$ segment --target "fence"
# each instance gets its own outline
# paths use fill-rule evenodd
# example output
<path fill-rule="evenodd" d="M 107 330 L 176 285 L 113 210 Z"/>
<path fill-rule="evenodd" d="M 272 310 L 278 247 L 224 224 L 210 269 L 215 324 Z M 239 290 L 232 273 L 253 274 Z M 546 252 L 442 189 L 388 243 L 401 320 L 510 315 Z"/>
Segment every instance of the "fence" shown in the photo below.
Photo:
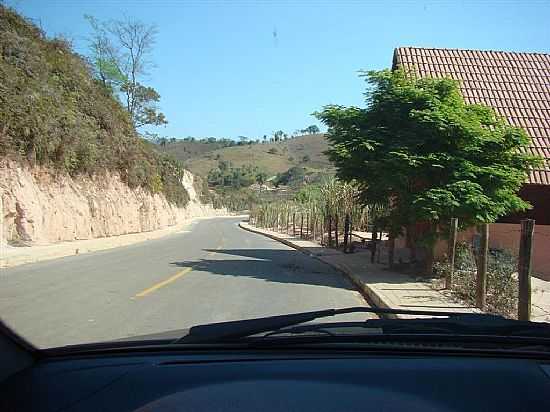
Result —
<path fill-rule="evenodd" d="M 373 230 L 368 218 L 375 213 L 369 208 L 357 207 L 352 203 L 347 206 L 329 208 L 322 200 L 315 202 L 278 202 L 260 205 L 252 210 L 250 214 L 250 223 L 260 227 L 289 234 L 300 238 L 317 242 L 324 247 L 340 248 L 346 252 L 351 252 L 353 248 L 353 236 L 359 232 Z"/>
<path fill-rule="evenodd" d="M 534 240 L 537 234 L 540 238 L 547 227 L 542 226 L 537 232 L 534 220 L 525 219 L 515 231 L 505 230 L 497 224 L 483 224 L 478 227 L 460 231 L 458 219 L 451 219 L 447 239 L 439 242 L 434 248 L 439 259 L 434 266 L 435 272 L 441 276 L 442 286 L 457 293 L 460 297 L 481 309 L 528 321 L 531 316 L 531 277 L 533 270 L 533 256 L 541 252 L 534 249 Z M 396 249 L 396 239 L 382 240 L 382 233 L 369 222 L 369 209 L 357 210 L 335 209 L 333 214 L 326 208 L 289 202 L 266 205 L 251 212 L 251 223 L 261 227 L 289 234 L 304 239 L 315 241 L 324 246 L 341 248 L 346 252 L 352 251 L 354 243 L 352 239 L 354 232 L 363 231 L 373 233 L 368 243 L 371 250 L 371 262 L 384 262 L 393 267 L 396 258 L 402 251 Z M 502 247 L 503 243 L 512 247 Z"/>
<path fill-rule="evenodd" d="M 476 229 L 471 229 L 458 233 L 458 219 L 452 219 L 449 226 L 448 240 L 446 242 L 447 250 L 444 257 L 436 267 L 443 277 L 445 288 L 453 290 L 482 310 L 499 313 L 522 320 L 529 320 L 531 316 L 531 277 L 533 270 L 533 257 L 534 247 L 535 221 L 530 219 L 523 220 L 515 236 L 508 236 L 505 244 L 517 246 L 510 248 L 499 247 L 502 243 L 500 224 L 482 224 Z M 493 230 L 497 236 L 493 241 L 492 237 Z"/>

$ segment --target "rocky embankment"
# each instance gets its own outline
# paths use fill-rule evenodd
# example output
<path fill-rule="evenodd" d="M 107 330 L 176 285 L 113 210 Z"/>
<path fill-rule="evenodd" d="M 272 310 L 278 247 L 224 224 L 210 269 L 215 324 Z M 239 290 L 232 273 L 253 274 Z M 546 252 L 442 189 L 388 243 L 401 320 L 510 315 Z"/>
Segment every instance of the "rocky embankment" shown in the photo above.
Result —
<path fill-rule="evenodd" d="M 13 161 L 5 161 L 0 164 L 0 193 L 2 199 L 0 213 L 2 228 L 0 241 L 5 244 L 18 245 L 41 245 L 64 241 L 98 238 L 151 231 L 179 224 L 190 218 L 226 214 L 226 210 L 214 210 L 211 205 L 201 204 L 193 185 L 194 176 L 190 172 L 186 172 L 182 182 L 189 195 L 190 200 L 186 207 L 177 207 L 169 203 L 163 195 L 150 193 L 140 188 L 131 189 L 114 173 L 106 173 L 100 177 L 83 177 L 73 178 L 67 175 L 55 173 L 43 167 L 25 167 Z"/>

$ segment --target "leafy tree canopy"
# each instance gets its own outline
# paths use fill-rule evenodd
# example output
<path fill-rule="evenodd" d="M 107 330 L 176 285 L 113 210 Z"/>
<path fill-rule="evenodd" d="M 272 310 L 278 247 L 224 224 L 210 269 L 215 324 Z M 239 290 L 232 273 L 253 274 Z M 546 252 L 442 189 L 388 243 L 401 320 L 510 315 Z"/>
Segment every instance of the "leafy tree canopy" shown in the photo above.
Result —
<path fill-rule="evenodd" d="M 329 157 L 336 166 L 338 176 L 347 181 L 356 180 L 359 184 L 361 202 L 371 205 L 388 204 L 388 229 L 394 234 L 400 233 L 403 227 L 419 222 L 426 222 L 431 229 L 425 238 L 433 240 L 438 225 L 444 225 L 453 217 L 458 217 L 463 226 L 494 221 L 501 216 L 531 207 L 516 194 L 527 177 L 529 168 L 540 163 L 540 159 L 526 154 L 530 139 L 522 129 L 510 126 L 490 108 L 480 105 L 469 105 L 464 102 L 457 82 L 450 79 L 417 78 L 402 71 L 383 70 L 362 72 L 369 86 L 365 95 L 367 104 L 365 108 L 330 105 L 315 115 L 328 127 Z"/>

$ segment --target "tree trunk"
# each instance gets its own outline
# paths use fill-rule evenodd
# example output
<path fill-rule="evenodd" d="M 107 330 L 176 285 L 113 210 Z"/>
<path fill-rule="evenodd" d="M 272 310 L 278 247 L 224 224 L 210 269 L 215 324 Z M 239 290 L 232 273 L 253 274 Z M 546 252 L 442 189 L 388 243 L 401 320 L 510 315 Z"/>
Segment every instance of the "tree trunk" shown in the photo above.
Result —
<path fill-rule="evenodd" d="M 395 247 L 395 239 L 393 236 L 389 238 L 388 262 L 389 266 L 391 269 L 394 265 Z"/>
<path fill-rule="evenodd" d="M 436 245 L 427 245 L 426 250 L 425 268 L 424 271 L 426 276 L 430 276 L 433 274 L 434 258 L 434 246 Z"/>

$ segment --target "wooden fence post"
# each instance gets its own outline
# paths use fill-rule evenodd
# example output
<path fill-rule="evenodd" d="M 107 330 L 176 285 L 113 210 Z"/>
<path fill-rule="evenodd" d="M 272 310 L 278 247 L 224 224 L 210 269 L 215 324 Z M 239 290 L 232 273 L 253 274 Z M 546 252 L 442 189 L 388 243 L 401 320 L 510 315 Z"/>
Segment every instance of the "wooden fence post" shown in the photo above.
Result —
<path fill-rule="evenodd" d="M 301 220 L 300 221 L 300 238 L 303 238 L 303 221 L 304 221 L 303 217 L 303 213 L 300 213 Z"/>
<path fill-rule="evenodd" d="M 350 217 L 349 224 L 349 240 L 350 248 L 353 244 L 353 223 Z"/>
<path fill-rule="evenodd" d="M 445 280 L 445 288 L 449 290 L 452 286 L 452 281 L 454 270 L 455 264 L 456 242 L 457 238 L 458 222 L 458 218 L 451 218 L 450 226 L 449 241 L 449 260 L 450 268 Z"/>
<path fill-rule="evenodd" d="M 309 212 L 307 212 L 306 215 L 306 239 L 309 238 L 309 222 L 310 224 L 309 217 Z"/>
<path fill-rule="evenodd" d="M 296 234 L 296 228 L 295 224 L 296 212 L 293 212 L 292 223 L 292 233 L 294 237 Z"/>
<path fill-rule="evenodd" d="M 339 223 L 338 215 L 336 213 L 335 220 L 335 248 L 338 249 L 339 245 L 338 223 Z"/>
<path fill-rule="evenodd" d="M 328 238 L 327 243 L 328 241 L 328 247 L 332 247 L 332 215 L 329 215 L 328 218 Z"/>
<path fill-rule="evenodd" d="M 521 234 L 519 255 L 518 264 L 518 279 L 519 283 L 518 304 L 518 320 L 530 321 L 531 313 L 531 275 L 533 240 L 535 220 L 531 219 L 526 219 L 521 221 Z"/>
<path fill-rule="evenodd" d="M 350 218 L 349 214 L 346 214 L 345 216 L 344 229 L 344 239 L 343 244 L 344 248 L 344 252 L 347 252 L 348 250 L 349 232 L 350 222 Z"/>
<path fill-rule="evenodd" d="M 286 233 L 288 236 L 288 232 L 290 231 L 290 212 L 286 212 Z"/>
<path fill-rule="evenodd" d="M 476 294 L 476 306 L 482 310 L 485 308 L 486 300 L 487 267 L 488 258 L 489 236 L 489 224 L 484 222 L 481 226 L 481 234 L 479 255 L 477 271 Z"/>

